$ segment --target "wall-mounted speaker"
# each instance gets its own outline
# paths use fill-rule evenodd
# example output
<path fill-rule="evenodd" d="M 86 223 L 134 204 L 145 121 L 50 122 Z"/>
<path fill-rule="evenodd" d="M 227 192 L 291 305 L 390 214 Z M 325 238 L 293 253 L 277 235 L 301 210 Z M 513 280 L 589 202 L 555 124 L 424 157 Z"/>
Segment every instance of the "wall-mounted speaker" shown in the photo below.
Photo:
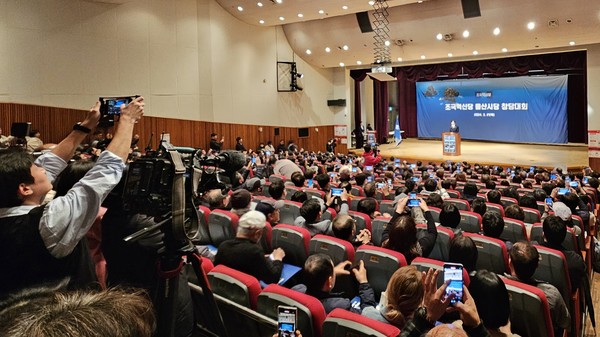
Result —
<path fill-rule="evenodd" d="M 470 18 L 482 16 L 481 15 L 479 3 L 479 0 L 461 0 L 463 13 L 465 19 Z"/>
<path fill-rule="evenodd" d="M 359 12 L 355 14 L 361 31 L 361 33 L 368 33 L 373 32 L 373 30 L 369 17 L 368 12 Z"/>
<path fill-rule="evenodd" d="M 327 105 L 330 106 L 346 106 L 346 100 L 344 99 L 335 99 L 333 100 L 327 100 Z"/>

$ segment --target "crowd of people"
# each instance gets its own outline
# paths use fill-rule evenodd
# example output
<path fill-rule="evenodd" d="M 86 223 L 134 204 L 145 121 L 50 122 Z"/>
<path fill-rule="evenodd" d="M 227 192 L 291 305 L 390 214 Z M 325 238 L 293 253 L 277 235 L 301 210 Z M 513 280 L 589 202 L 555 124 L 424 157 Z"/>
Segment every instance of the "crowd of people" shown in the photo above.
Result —
<path fill-rule="evenodd" d="M 216 188 L 203 192 L 201 203 L 211 210 L 226 210 L 240 217 L 235 235 L 219 244 L 216 254 L 204 249 L 206 258 L 251 275 L 266 283 L 278 283 L 288 251 L 264 243 L 265 227 L 284 223 L 306 229 L 312 235 L 324 234 L 348 241 L 355 247 L 379 243 L 384 248 L 403 254 L 409 265 L 398 269 L 389 280 L 384 294 L 375 294 L 363 262 L 345 261 L 335 263 L 329 255 L 311 254 L 302 265 L 301 277 L 285 285 L 319 299 L 326 312 L 342 308 L 400 328 L 403 336 L 417 336 L 433 329 L 436 321 L 459 322 L 455 329 L 474 337 L 511 335 L 508 296 L 503 277 L 539 287 L 546 294 L 556 334 L 571 327 L 573 313 L 556 286 L 533 277 L 539 263 L 538 248 L 530 241 L 504 242 L 510 254 L 510 270 L 503 276 L 477 267 L 478 249 L 471 238 L 462 234 L 460 210 L 447 199 L 462 198 L 482 217 L 481 235 L 500 239 L 506 218 L 525 220 L 523 209 L 538 209 L 541 202 L 544 240 L 536 244 L 561 251 L 565 256 L 572 288 L 589 294 L 587 271 L 580 252 L 566 249 L 562 244 L 569 227 L 580 238 L 593 233 L 600 174 L 589 169 L 578 172 L 564 172 L 560 169 L 501 167 L 457 162 L 411 163 L 393 158 L 385 159 L 368 144 L 360 156 L 335 153 L 335 139 L 328 141 L 326 152 L 305 151 L 291 141 L 281 140 L 276 148 L 270 141 L 255 150 L 247 149 L 241 137 L 237 137 L 235 149 L 245 156 L 245 166 L 232 174 L 229 189 Z M 0 279 L 0 319 L 0 331 L 28 331 L 18 318 L 42 310 L 35 302 L 47 308 L 46 319 L 64 302 L 73 302 L 79 296 L 95 296 L 94 300 L 102 301 L 115 295 L 115 291 L 101 289 L 121 284 L 143 288 L 152 293 L 154 262 L 161 246 L 162 234 L 142 240 L 136 248 L 123 244 L 122 238 L 157 221 L 152 217 L 124 212 L 119 194 L 109 195 L 121 180 L 127 162 L 142 156 L 132 127 L 143 116 L 144 104 L 141 97 L 123 108 L 114 135 L 95 132 L 88 148 L 79 146 L 96 126 L 99 118 L 98 104 L 93 107 L 83 122 L 75 126 L 67 138 L 36 159 L 23 150 L 3 150 L 0 154 L 0 266 L 17 272 Z M 448 247 L 448 262 L 461 263 L 471 277 L 470 287 L 464 287 L 462 303 L 450 304 L 453 295 L 445 296 L 446 283 L 436 286 L 438 271 L 418 272 L 411 262 L 418 257 L 429 257 L 438 239 L 438 225 L 451 229 L 454 235 Z M 112 313 L 100 312 L 119 324 L 134 324 L 122 311 L 139 312 L 145 323 L 136 324 L 139 336 L 145 336 L 155 328 L 154 313 L 139 308 L 148 295 L 135 292 L 131 303 Z M 354 210 L 372 219 L 387 218 L 387 225 L 378 238 L 366 228 L 359 228 L 349 211 L 353 199 L 359 199 Z M 181 298 L 180 336 L 191 335 L 193 315 L 185 307 L 191 299 Z M 286 199 L 301 203 L 299 216 L 284 221 L 281 213 Z M 355 299 L 337 291 L 336 280 L 353 278 Z M 223 150 L 224 139 L 213 132 L 206 154 L 217 154 Z M 502 204 L 502 196 L 517 200 L 516 204 L 504 208 L 504 217 L 491 206 Z M 63 285 L 58 294 L 48 295 L 49 283 Z M 393 202 L 393 208 L 386 213 L 379 210 L 383 200 Z M 15 308 L 24 296 L 28 298 L 27 306 Z M 106 272 L 99 272 L 99 262 L 106 262 Z M 577 215 L 584 223 L 574 223 L 571 215 Z M 417 234 L 417 224 L 425 224 L 425 230 Z M 439 219 L 434 219 L 432 208 L 439 209 Z M 53 199 L 46 196 L 52 189 L 57 193 Z M 331 208 L 335 217 L 324 218 Z M 72 293 L 64 289 L 77 289 L 84 293 Z"/>

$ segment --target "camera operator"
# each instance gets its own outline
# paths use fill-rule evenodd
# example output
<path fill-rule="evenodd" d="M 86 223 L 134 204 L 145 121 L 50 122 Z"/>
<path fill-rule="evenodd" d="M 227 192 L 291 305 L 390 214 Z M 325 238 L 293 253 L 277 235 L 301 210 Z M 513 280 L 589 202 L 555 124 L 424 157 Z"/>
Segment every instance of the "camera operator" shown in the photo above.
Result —
<path fill-rule="evenodd" d="M 95 103 L 82 123 L 74 125 L 73 131 L 50 152 L 43 155 L 34 161 L 32 157 L 23 151 L 10 150 L 0 154 L 0 269 L 14 271 L 11 275 L 0 278 L 0 298 L 21 289 L 43 282 L 55 280 L 71 276 L 70 284 L 71 288 L 79 288 L 89 286 L 96 281 L 92 261 L 84 241 L 84 237 L 96 218 L 102 201 L 120 180 L 129 151 L 129 147 L 134 125 L 143 115 L 144 107 L 143 98 L 139 97 L 127 106 L 121 105 L 121 117 L 114 139 L 90 171 L 63 196 L 42 205 L 43 198 L 52 188 L 52 182 L 65 167 L 79 145 L 98 123 L 100 116 L 100 102 Z"/>

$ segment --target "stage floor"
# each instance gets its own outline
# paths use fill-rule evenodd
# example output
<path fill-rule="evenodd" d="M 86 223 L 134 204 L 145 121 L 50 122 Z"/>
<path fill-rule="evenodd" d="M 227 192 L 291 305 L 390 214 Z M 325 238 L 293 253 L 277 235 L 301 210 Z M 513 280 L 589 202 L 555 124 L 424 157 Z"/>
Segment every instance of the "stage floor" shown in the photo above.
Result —
<path fill-rule="evenodd" d="M 551 168 L 556 167 L 578 169 L 589 166 L 587 144 L 570 144 L 550 145 L 528 144 L 500 143 L 462 140 L 461 156 L 442 156 L 442 140 L 428 140 L 407 138 L 397 147 L 393 144 L 385 144 L 379 146 L 381 154 L 384 158 L 394 157 L 409 161 L 440 162 L 447 160 L 460 161 L 490 165 L 511 166 L 515 165 L 527 167 L 533 165 Z M 350 149 L 350 152 L 361 154 L 362 150 Z"/>

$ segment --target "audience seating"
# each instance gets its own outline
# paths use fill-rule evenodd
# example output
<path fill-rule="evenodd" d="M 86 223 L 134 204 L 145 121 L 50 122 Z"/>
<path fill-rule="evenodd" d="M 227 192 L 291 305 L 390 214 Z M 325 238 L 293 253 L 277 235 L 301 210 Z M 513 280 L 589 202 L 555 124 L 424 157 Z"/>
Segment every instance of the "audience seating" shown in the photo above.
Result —
<path fill-rule="evenodd" d="M 304 190 L 306 194 L 307 194 L 309 198 L 312 197 L 317 197 L 323 200 L 325 199 L 325 192 L 312 188 L 308 188 Z"/>
<path fill-rule="evenodd" d="M 536 223 L 541 221 L 541 216 L 540 212 L 536 209 L 529 208 L 525 207 L 522 207 L 522 211 L 523 210 L 525 215 L 524 222 L 524 223 L 529 224 L 531 224 Z"/>
<path fill-rule="evenodd" d="M 383 200 L 379 202 L 379 210 L 382 214 L 387 213 L 392 216 L 393 216 L 395 212 L 394 201 L 392 200 Z"/>
<path fill-rule="evenodd" d="M 534 278 L 540 280 L 545 281 L 555 286 L 560 292 L 566 304 L 571 303 L 571 287 L 567 263 L 564 255 L 562 252 L 542 246 L 536 245 L 540 258 L 539 265 L 534 274 Z"/>
<path fill-rule="evenodd" d="M 487 211 L 493 211 L 499 213 L 503 218 L 504 216 L 504 208 L 502 205 L 488 202 L 486 202 Z"/>
<path fill-rule="evenodd" d="M 271 284 L 264 289 L 258 296 L 257 307 L 257 312 L 277 321 L 278 313 L 277 309 L 279 305 L 296 307 L 298 309 L 297 318 L 297 329 L 302 332 L 303 337 L 322 337 L 322 328 L 326 315 L 324 308 L 319 300 L 311 296 L 275 284 Z"/>
<path fill-rule="evenodd" d="M 244 306 L 256 310 L 258 296 L 261 291 L 261 287 L 259 281 L 254 277 L 234 269 L 228 267 L 224 265 L 218 265 L 211 270 L 207 275 L 212 291 L 217 294 Z"/>
<path fill-rule="evenodd" d="M 270 223 L 269 222 L 265 222 L 265 227 L 260 242 L 261 246 L 266 254 L 269 254 L 272 250 L 272 245 L 271 247 L 272 239 L 272 227 Z"/>
<path fill-rule="evenodd" d="M 300 216 L 300 209 L 302 205 L 301 203 L 288 200 L 284 200 L 284 206 L 280 210 L 280 223 L 285 224 L 291 224 L 293 225 L 295 220 Z"/>
<path fill-rule="evenodd" d="M 275 182 L 280 181 L 284 183 L 285 183 L 286 179 L 286 177 L 282 175 L 276 174 L 271 174 L 268 179 L 270 183 L 274 183 Z"/>
<path fill-rule="evenodd" d="M 363 229 L 367 229 L 371 232 L 372 232 L 372 228 L 371 219 L 369 215 L 359 212 L 353 211 L 349 211 L 348 215 L 350 215 L 356 222 L 356 232 L 358 233 Z"/>
<path fill-rule="evenodd" d="M 212 240 L 214 246 L 218 247 L 223 241 L 234 238 L 236 234 L 239 218 L 237 215 L 229 211 L 216 209 L 209 213 L 208 223 L 208 227 L 210 236 Z"/>
<path fill-rule="evenodd" d="M 198 206 L 195 208 L 196 214 L 196 218 L 198 222 L 198 232 L 193 240 L 194 244 L 201 245 L 205 245 L 212 244 L 212 240 L 210 236 L 208 222 L 209 224 L 209 220 L 210 208 L 203 206 Z"/>
<path fill-rule="evenodd" d="M 350 200 L 349 206 L 350 210 L 355 211 L 357 210 L 357 206 L 360 201 L 361 200 L 365 198 L 366 197 L 358 196 L 352 196 Z"/>
<path fill-rule="evenodd" d="M 296 192 L 301 191 L 302 193 L 303 189 L 295 186 L 285 186 L 286 195 L 285 196 L 285 200 L 291 200 L 292 197 Z"/>
<path fill-rule="evenodd" d="M 284 258 L 284 262 L 294 265 L 302 267 L 308 256 L 309 242 L 311 238 L 310 233 L 305 228 L 284 224 L 279 224 L 272 228 L 272 248 L 282 248 L 286 253 Z"/>
<path fill-rule="evenodd" d="M 372 227 L 372 240 L 373 245 L 377 246 L 381 246 L 382 242 L 382 238 L 383 232 L 386 229 L 389 222 L 391 218 L 386 218 L 382 216 L 379 216 L 374 219 L 373 219 L 371 223 Z"/>
<path fill-rule="evenodd" d="M 448 261 L 449 250 L 449 246 L 450 240 L 454 237 L 454 233 L 452 229 L 441 226 L 438 226 L 437 229 L 438 234 L 436 240 L 435 245 L 428 257 L 434 259 L 442 261 Z M 423 224 L 417 224 L 417 238 L 421 238 L 427 230 L 427 225 Z"/>
<path fill-rule="evenodd" d="M 400 334 L 400 330 L 397 327 L 368 318 L 367 317 L 338 308 L 333 310 L 326 318 L 323 325 L 323 336 L 332 337 L 396 337 Z"/>
<path fill-rule="evenodd" d="M 539 201 L 535 202 L 537 203 L 537 209 L 540 213 L 540 215 L 541 213 L 542 215 L 545 210 L 545 202 L 543 201 Z"/>
<path fill-rule="evenodd" d="M 554 337 L 553 325 L 551 318 L 549 305 L 546 297 L 543 291 L 539 288 L 506 278 L 502 278 L 510 295 L 510 319 L 512 332 L 521 336 L 532 337 Z"/>
<path fill-rule="evenodd" d="M 358 196 L 363 197 L 365 196 L 363 188 L 360 186 L 352 186 L 352 188 L 350 194 L 353 196 Z"/>
<path fill-rule="evenodd" d="M 440 208 L 432 207 L 428 207 L 429 211 L 433 218 L 436 223 L 439 223 L 439 217 L 441 210 Z"/>
<path fill-rule="evenodd" d="M 578 251 L 578 248 L 576 236 L 572 228 L 567 227 L 567 233 L 563 242 L 562 245 L 566 250 Z M 543 225 L 540 223 L 536 223 L 532 225 L 530 236 L 530 241 L 534 241 L 541 245 L 544 242 L 543 233 Z"/>
<path fill-rule="evenodd" d="M 450 197 L 450 198 L 459 199 L 461 198 L 461 193 L 457 190 L 448 189 L 446 191 Z"/>
<path fill-rule="evenodd" d="M 525 223 L 519 220 L 504 217 L 504 221 L 505 225 L 502 233 L 500 236 L 501 240 L 509 241 L 513 243 L 524 240 L 527 240 L 527 232 L 526 228 Z"/>
<path fill-rule="evenodd" d="M 474 212 L 466 211 L 460 211 L 461 219 L 459 226 L 463 231 L 474 233 L 480 233 L 482 229 L 482 218 L 480 214 Z"/>
<path fill-rule="evenodd" d="M 329 208 L 324 212 L 322 213 L 321 220 L 332 220 L 337 216 L 337 212 L 333 208 Z"/>
<path fill-rule="evenodd" d="M 322 253 L 331 257 L 335 265 L 346 260 L 352 261 L 354 260 L 355 252 L 354 246 L 348 241 L 322 234 L 317 234 L 309 240 L 309 256 L 318 253 Z"/>
<path fill-rule="evenodd" d="M 518 201 L 514 198 L 506 197 L 502 196 L 501 199 L 501 203 L 504 208 L 506 208 L 511 205 L 518 205 Z"/>
<path fill-rule="evenodd" d="M 396 270 L 403 266 L 407 266 L 407 262 L 403 254 L 392 250 L 380 247 L 368 245 L 362 245 L 356 250 L 354 262 L 357 263 L 362 260 L 367 271 L 367 275 L 369 282 L 375 293 L 376 298 L 379 299 L 381 292 L 386 290 L 388 281 Z"/>
<path fill-rule="evenodd" d="M 462 234 L 469 237 L 474 241 L 478 251 L 478 257 L 476 267 L 478 269 L 486 269 L 494 272 L 498 274 L 502 274 L 510 271 L 508 260 L 508 255 L 505 243 L 503 241 L 481 235 L 466 232 Z"/>
<path fill-rule="evenodd" d="M 270 181 L 266 181 L 264 185 L 262 187 L 262 195 L 266 197 L 271 197 L 269 190 L 269 185 L 270 187 L 271 183 Z"/>
<path fill-rule="evenodd" d="M 439 270 L 436 282 L 437 282 L 437 287 L 439 287 L 444 283 L 444 279 L 443 270 L 444 263 L 445 262 L 429 258 L 421 257 L 416 257 L 411 263 L 411 265 L 415 266 L 419 271 L 426 272 L 431 268 L 435 270 Z M 466 287 L 468 287 L 470 283 L 470 277 L 468 272 L 464 267 L 462 270 L 463 278 L 463 282 Z"/>
<path fill-rule="evenodd" d="M 448 202 L 453 204 L 460 210 L 470 211 L 471 209 L 468 201 L 461 199 L 450 198 L 448 199 L 444 199 L 444 203 Z"/>

